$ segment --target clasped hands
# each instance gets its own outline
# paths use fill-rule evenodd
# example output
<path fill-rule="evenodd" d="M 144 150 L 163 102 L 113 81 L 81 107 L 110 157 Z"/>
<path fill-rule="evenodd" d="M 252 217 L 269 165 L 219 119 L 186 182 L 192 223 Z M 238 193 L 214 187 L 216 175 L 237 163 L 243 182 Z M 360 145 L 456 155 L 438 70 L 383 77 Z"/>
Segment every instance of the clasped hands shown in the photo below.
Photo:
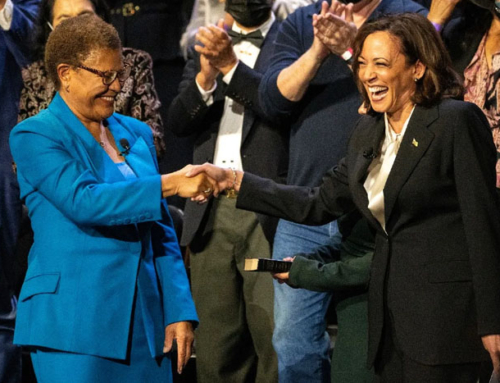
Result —
<path fill-rule="evenodd" d="M 231 168 L 221 168 L 211 164 L 207 163 L 201 165 L 188 165 L 180 170 L 168 174 L 162 175 L 162 189 L 163 197 L 167 197 L 173 195 L 178 195 L 184 198 L 188 198 L 199 203 L 203 203 L 207 202 L 210 196 L 217 197 L 223 190 L 234 188 L 237 192 L 243 176 L 243 172 L 230 169 Z"/>

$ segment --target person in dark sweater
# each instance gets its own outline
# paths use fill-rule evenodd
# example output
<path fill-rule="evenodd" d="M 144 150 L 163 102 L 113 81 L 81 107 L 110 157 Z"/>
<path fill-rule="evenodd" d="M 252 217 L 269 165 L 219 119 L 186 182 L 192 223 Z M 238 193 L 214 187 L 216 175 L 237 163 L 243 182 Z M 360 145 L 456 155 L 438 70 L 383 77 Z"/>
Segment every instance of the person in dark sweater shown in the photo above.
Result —
<path fill-rule="evenodd" d="M 373 382 L 375 378 L 374 370 L 366 366 L 368 347 L 368 295 L 367 290 L 374 249 L 374 235 L 367 221 L 361 217 L 359 211 L 354 211 L 338 219 L 339 230 L 342 234 L 342 241 L 339 249 L 327 245 L 317 248 L 314 252 L 298 254 L 293 257 L 283 259 L 293 262 L 289 272 L 285 273 L 274 274 L 274 278 L 280 283 L 287 283 L 290 287 L 306 289 L 317 292 L 333 293 L 333 301 L 338 325 L 332 357 L 331 376 L 331 383 L 346 383 Z"/>
<path fill-rule="evenodd" d="M 409 0 L 363 0 L 346 8 L 352 12 L 352 18 L 347 21 L 337 15 L 333 17 L 342 30 L 342 39 L 335 42 L 332 28 L 320 28 L 324 32 L 314 35 L 313 22 L 318 22 L 317 13 L 341 13 L 343 5 L 335 1 L 327 4 L 319 2 L 297 10 L 283 23 L 277 37 L 274 58 L 261 83 L 259 91 L 264 110 L 270 119 L 288 121 L 290 137 L 288 184 L 314 187 L 320 184 L 322 175 L 345 155 L 348 138 L 357 119 L 361 99 L 348 64 L 350 43 L 356 31 L 366 20 L 375 19 L 386 13 L 417 12 L 426 15 L 427 9 Z M 273 344 L 278 355 L 279 377 L 280 382 L 330 382 L 329 338 L 326 333 L 325 314 L 330 301 L 331 293 L 321 293 L 298 289 L 275 283 L 275 328 L 273 336 Z M 340 239 L 335 221 L 316 227 L 301 225 L 284 220 L 280 220 L 274 242 L 273 257 L 279 259 L 298 253 L 308 253 L 322 245 L 338 246 Z"/>

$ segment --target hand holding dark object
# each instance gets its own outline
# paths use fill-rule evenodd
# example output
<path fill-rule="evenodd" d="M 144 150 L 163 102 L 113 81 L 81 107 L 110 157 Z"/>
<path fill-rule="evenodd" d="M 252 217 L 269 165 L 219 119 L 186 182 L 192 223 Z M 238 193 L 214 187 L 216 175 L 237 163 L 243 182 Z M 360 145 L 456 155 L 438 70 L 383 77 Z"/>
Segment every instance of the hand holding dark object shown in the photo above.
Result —
<path fill-rule="evenodd" d="M 165 336 L 163 352 L 166 353 L 171 352 L 174 339 L 176 340 L 177 346 L 177 371 L 180 375 L 189 360 L 192 352 L 192 345 L 194 338 L 192 323 L 185 321 L 170 324 L 165 329 Z"/>
<path fill-rule="evenodd" d="M 314 15 L 313 20 L 314 33 L 316 38 L 332 53 L 337 55 L 341 55 L 351 47 L 357 32 L 357 29 L 353 21 L 352 3 L 346 6 L 334 0 L 327 12 L 323 12 L 319 15 Z"/>
<path fill-rule="evenodd" d="M 206 57 L 212 66 L 216 68 L 225 75 L 237 64 L 238 60 L 232 46 L 231 38 L 225 30 L 223 20 L 219 20 L 217 26 L 213 25 L 206 27 L 201 27 L 196 36 L 197 40 L 201 42 L 204 46 L 196 45 L 195 50 Z"/>
<path fill-rule="evenodd" d="M 273 278 L 273 279 L 277 280 L 279 284 L 287 283 L 288 285 L 289 276 L 289 272 L 285 272 L 283 273 L 276 273 L 272 274 Z M 293 262 L 295 258 L 296 257 L 287 257 L 282 260 L 288 262 Z"/>

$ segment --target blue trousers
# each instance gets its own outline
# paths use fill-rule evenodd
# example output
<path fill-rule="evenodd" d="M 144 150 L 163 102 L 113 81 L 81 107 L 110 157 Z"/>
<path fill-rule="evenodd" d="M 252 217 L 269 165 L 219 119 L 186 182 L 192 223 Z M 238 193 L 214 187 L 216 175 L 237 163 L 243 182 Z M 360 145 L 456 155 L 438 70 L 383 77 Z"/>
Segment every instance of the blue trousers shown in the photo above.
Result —
<path fill-rule="evenodd" d="M 275 299 L 274 310 L 275 327 L 273 335 L 273 344 L 278 357 L 279 383 L 330 383 L 330 358 L 329 354 L 330 340 L 326 330 L 325 316 L 331 299 L 331 294 L 314 292 L 303 289 L 294 289 L 284 284 L 280 284 L 275 281 L 274 286 Z M 274 241 L 273 258 L 280 259 L 299 253 L 308 253 L 320 246 L 330 243 L 335 246 L 339 246 L 341 238 L 336 222 L 332 222 L 322 226 L 309 226 L 297 224 L 280 219 Z"/>
<path fill-rule="evenodd" d="M 161 358 L 152 358 L 142 312 L 138 304 L 135 309 L 128 355 L 126 360 L 115 360 L 89 355 L 72 353 L 40 348 L 35 349 L 31 354 L 34 369 L 38 383 L 125 383 L 129 382 L 166 383 L 172 383 L 172 371 L 170 358 L 166 356 Z"/>

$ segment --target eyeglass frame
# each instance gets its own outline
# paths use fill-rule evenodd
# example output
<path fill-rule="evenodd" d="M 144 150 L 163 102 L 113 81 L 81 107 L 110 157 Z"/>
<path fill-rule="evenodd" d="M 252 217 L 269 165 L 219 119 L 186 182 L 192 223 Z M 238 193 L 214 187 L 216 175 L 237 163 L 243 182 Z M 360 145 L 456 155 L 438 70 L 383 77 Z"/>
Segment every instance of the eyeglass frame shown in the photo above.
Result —
<path fill-rule="evenodd" d="M 108 71 L 101 71 L 97 69 L 91 68 L 81 64 L 80 63 L 77 67 L 97 75 L 102 78 L 103 85 L 110 86 L 117 78 L 121 86 L 122 86 L 130 74 L 130 67 L 125 67 L 123 70 L 117 71 L 112 70 Z M 109 74 L 114 74 L 112 80 L 108 83 L 105 81 Z M 119 77 L 123 76 L 123 78 Z"/>

